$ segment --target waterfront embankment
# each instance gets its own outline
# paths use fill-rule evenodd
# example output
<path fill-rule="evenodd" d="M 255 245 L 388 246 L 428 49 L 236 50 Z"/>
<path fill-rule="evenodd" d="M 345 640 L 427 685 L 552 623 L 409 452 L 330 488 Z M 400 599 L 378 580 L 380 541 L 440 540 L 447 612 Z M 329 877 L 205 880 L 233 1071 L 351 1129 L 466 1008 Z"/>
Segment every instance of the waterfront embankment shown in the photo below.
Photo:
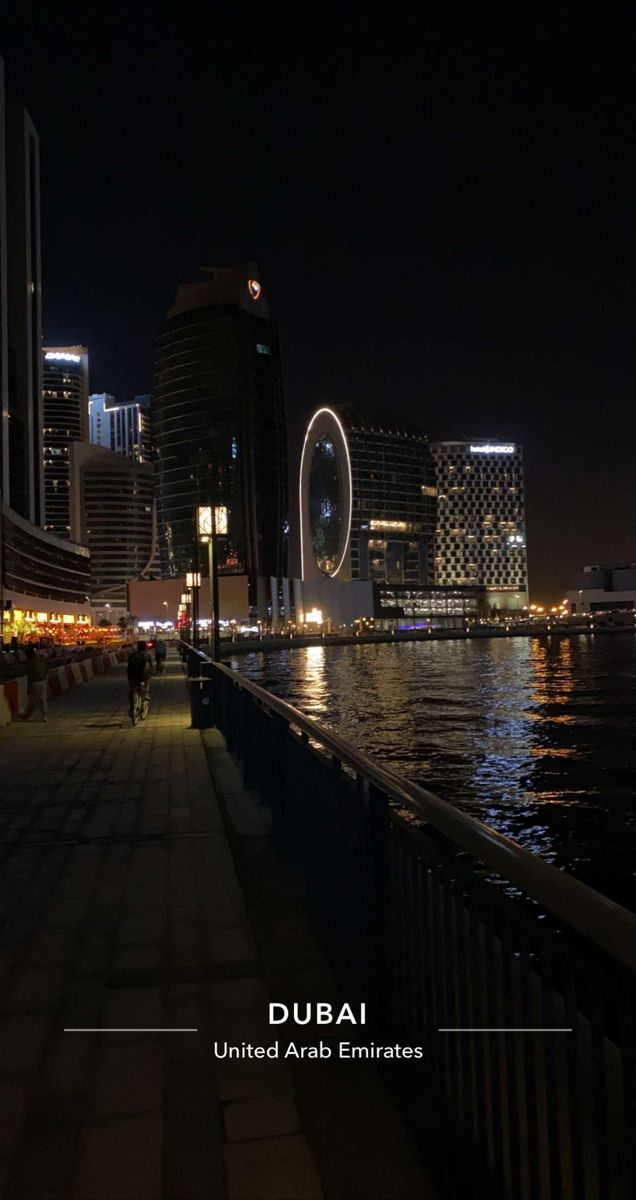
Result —
<path fill-rule="evenodd" d="M 517 637 L 558 637 L 587 636 L 601 634 L 635 633 L 635 625 L 605 624 L 599 621 L 576 625 L 570 625 L 557 621 L 550 623 L 525 625 L 480 626 L 465 630 L 457 628 L 446 629 L 385 631 L 361 634 L 301 634 L 290 637 L 263 635 L 259 638 L 222 640 L 220 655 L 224 658 L 261 651 L 267 652 L 308 647 L 316 645 L 336 646 L 380 644 L 403 642 L 461 640 L 465 641 Z M 206 645 L 202 643 L 201 650 L 207 650 Z"/>

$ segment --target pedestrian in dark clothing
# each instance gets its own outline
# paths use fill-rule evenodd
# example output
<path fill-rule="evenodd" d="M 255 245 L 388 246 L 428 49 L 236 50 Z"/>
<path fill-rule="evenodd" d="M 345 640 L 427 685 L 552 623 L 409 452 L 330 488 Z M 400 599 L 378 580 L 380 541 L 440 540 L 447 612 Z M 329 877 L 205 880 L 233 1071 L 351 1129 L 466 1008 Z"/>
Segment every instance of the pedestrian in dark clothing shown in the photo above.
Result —
<path fill-rule="evenodd" d="M 34 645 L 28 644 L 25 649 L 27 664 L 27 672 L 29 691 L 29 704 L 24 719 L 29 720 L 33 715 L 37 705 L 42 709 L 42 721 L 46 722 L 48 718 L 48 687 L 47 683 L 48 665 L 48 656 L 44 653 L 36 653 Z"/>

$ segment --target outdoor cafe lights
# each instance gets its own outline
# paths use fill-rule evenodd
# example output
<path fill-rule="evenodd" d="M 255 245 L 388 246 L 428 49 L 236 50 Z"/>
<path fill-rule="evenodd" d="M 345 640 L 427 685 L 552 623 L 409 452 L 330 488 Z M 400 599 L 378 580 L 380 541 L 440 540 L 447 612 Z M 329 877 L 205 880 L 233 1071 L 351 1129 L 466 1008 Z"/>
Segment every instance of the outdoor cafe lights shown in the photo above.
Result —
<path fill-rule="evenodd" d="M 220 658 L 219 595 L 218 572 L 218 538 L 228 536 L 228 509 L 224 506 L 198 506 L 196 512 L 198 541 L 208 545 L 211 608 L 211 617 L 213 633 L 213 661 L 218 662 Z"/>

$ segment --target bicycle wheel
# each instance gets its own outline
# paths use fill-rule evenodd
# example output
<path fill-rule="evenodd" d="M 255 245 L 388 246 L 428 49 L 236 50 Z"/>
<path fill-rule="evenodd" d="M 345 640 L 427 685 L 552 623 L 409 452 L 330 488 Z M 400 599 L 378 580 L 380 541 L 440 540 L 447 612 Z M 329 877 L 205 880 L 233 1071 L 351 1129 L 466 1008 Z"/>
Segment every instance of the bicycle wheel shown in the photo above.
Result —
<path fill-rule="evenodd" d="M 138 697 L 136 693 L 135 693 L 132 699 L 131 707 L 131 711 L 130 715 L 133 726 L 136 726 L 139 718 L 139 710 Z"/>
<path fill-rule="evenodd" d="M 145 694 L 140 701 L 140 718 L 143 722 L 148 717 L 149 704 L 149 697 Z"/>

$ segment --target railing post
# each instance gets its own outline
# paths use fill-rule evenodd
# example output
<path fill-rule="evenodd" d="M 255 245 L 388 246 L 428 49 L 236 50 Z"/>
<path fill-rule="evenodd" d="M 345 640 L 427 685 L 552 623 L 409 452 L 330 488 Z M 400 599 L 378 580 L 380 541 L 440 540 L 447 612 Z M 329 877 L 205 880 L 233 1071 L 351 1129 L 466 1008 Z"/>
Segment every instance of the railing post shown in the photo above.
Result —
<path fill-rule="evenodd" d="M 390 980 L 392 975 L 390 957 L 390 925 L 391 921 L 389 880 L 390 874 L 390 824 L 389 803 L 387 795 L 371 783 L 359 777 L 367 813 L 369 851 L 368 888 L 369 923 L 371 947 L 370 979 L 374 993 L 372 1000 L 374 1011 L 380 1023 L 386 1027 L 388 1023 L 386 1017 L 389 1011 Z"/>

